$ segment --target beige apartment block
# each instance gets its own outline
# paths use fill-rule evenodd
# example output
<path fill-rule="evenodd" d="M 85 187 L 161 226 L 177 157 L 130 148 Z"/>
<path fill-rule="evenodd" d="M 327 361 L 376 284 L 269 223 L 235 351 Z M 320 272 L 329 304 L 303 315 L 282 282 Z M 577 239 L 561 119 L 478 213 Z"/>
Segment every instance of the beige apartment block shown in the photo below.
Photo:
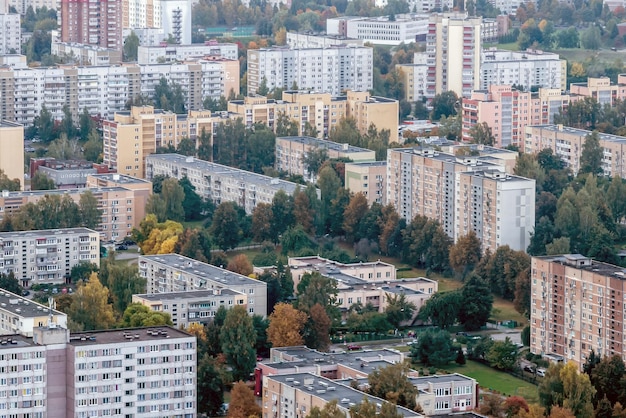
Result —
<path fill-rule="evenodd" d="M 238 115 L 243 118 L 245 125 L 250 127 L 256 123 L 262 123 L 275 130 L 279 116 L 284 115 L 298 123 L 298 135 L 302 135 L 307 123 L 316 129 L 318 133 L 318 138 L 327 138 L 333 128 L 344 118 L 350 117 L 355 119 L 358 128 L 362 135 L 366 133 L 372 123 L 380 131 L 387 129 L 390 133 L 389 142 L 398 142 L 398 101 L 381 97 L 372 96 L 367 92 L 360 92 L 348 91 L 345 96 L 334 97 L 329 93 L 318 93 L 307 91 L 283 91 L 282 100 L 267 99 L 263 96 L 254 96 L 246 97 L 242 100 L 233 100 L 228 102 L 228 111 Z"/>
<path fill-rule="evenodd" d="M 557 125 L 539 125 L 526 127 L 526 135 L 524 152 L 531 154 L 537 153 L 544 149 L 551 149 L 572 171 L 575 176 L 580 168 L 580 160 L 584 143 L 588 135 L 592 135 L 591 131 Z M 602 168 L 606 177 L 618 176 L 626 179 L 626 170 L 624 154 L 626 150 L 626 137 L 602 133 L 598 133 L 600 145 L 603 149 Z"/>
<path fill-rule="evenodd" d="M 212 135 L 215 120 L 210 111 L 191 111 L 186 115 L 178 115 L 172 112 L 155 109 L 151 106 L 143 106 L 139 107 L 132 107 L 130 111 L 117 112 L 113 120 L 103 120 L 103 153 L 104 157 L 103 162 L 118 173 L 135 177 L 145 178 L 145 160 L 150 154 L 154 154 L 159 147 L 171 146 L 176 147 L 183 138 L 189 138 L 196 141 L 204 129 L 207 134 Z"/>
<path fill-rule="evenodd" d="M 624 342 L 624 320 L 626 313 L 623 302 L 626 292 L 625 268 L 596 261 L 578 254 L 565 254 L 552 256 L 532 257 L 531 266 L 531 352 L 543 355 L 555 361 L 574 361 L 581 369 L 592 349 L 597 356 L 608 357 L 616 355 L 626 360 L 626 352 Z"/>
<path fill-rule="evenodd" d="M 364 161 L 375 161 L 375 152 L 364 148 L 348 145 L 311 137 L 301 136 L 297 137 L 280 137 L 276 138 L 275 152 L 276 156 L 275 168 L 279 171 L 283 171 L 293 175 L 301 175 L 307 180 L 316 183 L 317 173 L 310 173 L 304 163 L 304 159 L 312 152 L 320 150 L 325 150 L 329 159 L 347 158 L 353 161 L 361 162 Z"/>
<path fill-rule="evenodd" d="M 486 160 L 504 166 L 506 174 L 514 174 L 514 169 L 518 156 L 518 152 L 511 150 L 480 144 L 453 143 L 442 145 L 440 147 L 442 152 L 455 155 L 474 155 L 482 157 Z"/>
<path fill-rule="evenodd" d="M 7 215 L 12 215 L 27 203 L 36 203 L 47 195 L 69 196 L 74 202 L 78 203 L 82 194 L 90 190 L 98 201 L 98 206 L 103 212 L 101 222 L 96 229 L 100 234 L 100 239 L 104 241 L 119 240 L 129 236 L 133 228 L 137 228 L 144 216 L 145 206 L 145 199 L 137 191 L 121 187 L 102 187 L 102 188 L 31 191 L 17 192 L 11 192 L 3 191 L 0 195 L 0 221 Z"/>
<path fill-rule="evenodd" d="M 4 336 L 17 334 L 28 337 L 32 337 L 35 328 L 45 326 L 52 324 L 59 327 L 67 328 L 67 316 L 66 314 L 16 294 L 6 291 L 3 288 L 0 292 L 0 335 Z"/>
<path fill-rule="evenodd" d="M 352 193 L 361 193 L 367 198 L 369 206 L 375 203 L 386 205 L 386 161 L 371 161 L 369 162 L 354 162 L 345 164 L 345 187 Z"/>
<path fill-rule="evenodd" d="M 592 98 L 596 100 L 600 106 L 608 105 L 613 106 L 618 99 L 621 100 L 626 96 L 626 85 L 619 83 L 624 81 L 624 75 L 620 75 L 621 79 L 618 80 L 618 84 L 612 84 L 609 77 L 597 77 L 599 78 L 588 77 L 587 82 L 571 83 L 570 86 L 570 94 L 573 101 L 582 100 L 585 98 Z"/>
<path fill-rule="evenodd" d="M 3 170 L 5 175 L 11 180 L 15 179 L 19 180 L 21 189 L 23 189 L 24 183 L 24 126 L 0 119 L 0 170 Z M 3 88 L 0 83 L 0 89 Z M 0 96 L 3 91 L 0 90 Z"/>
<path fill-rule="evenodd" d="M 87 262 L 100 265 L 100 240 L 99 233 L 93 230 L 85 228 L 67 228 L 63 229 L 39 230 L 12 232 L 0 232 L 0 248 L 4 249 L 0 256 L 0 272 L 7 274 L 12 272 L 23 287 L 29 287 L 35 284 L 47 283 L 58 284 L 65 284 L 70 282 L 71 269 L 80 262 Z"/>

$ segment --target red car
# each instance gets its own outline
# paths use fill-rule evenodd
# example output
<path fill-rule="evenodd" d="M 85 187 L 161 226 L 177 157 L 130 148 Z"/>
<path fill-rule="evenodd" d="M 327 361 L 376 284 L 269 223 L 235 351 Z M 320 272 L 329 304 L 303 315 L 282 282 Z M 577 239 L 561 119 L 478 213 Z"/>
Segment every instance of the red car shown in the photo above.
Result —
<path fill-rule="evenodd" d="M 355 344 L 349 344 L 347 347 L 348 350 L 351 351 L 361 350 L 363 348 L 359 345 Z"/>

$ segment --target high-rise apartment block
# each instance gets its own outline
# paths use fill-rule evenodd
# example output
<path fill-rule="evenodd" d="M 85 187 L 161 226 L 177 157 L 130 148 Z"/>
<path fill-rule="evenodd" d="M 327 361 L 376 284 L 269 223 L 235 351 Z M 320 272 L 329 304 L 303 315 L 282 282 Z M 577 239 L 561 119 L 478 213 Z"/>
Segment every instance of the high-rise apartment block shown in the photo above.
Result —
<path fill-rule="evenodd" d="M 230 60 L 238 60 L 238 45 L 235 43 L 220 43 L 213 41 L 209 41 L 204 44 L 174 45 L 168 44 L 164 44 L 145 46 L 139 46 L 138 51 L 138 64 L 147 65 L 147 64 L 170 63 L 206 56 L 219 57 Z"/>
<path fill-rule="evenodd" d="M 53 323 L 35 328 L 31 338 L 20 335 L 2 336 L 0 348 L 0 382 L 4 382 L 0 395 L 0 409 L 15 417 L 50 418 L 109 416 L 163 416 L 195 418 L 197 413 L 196 396 L 196 337 L 170 327 L 122 329 L 71 334 L 63 327 Z"/>
<path fill-rule="evenodd" d="M 429 217 L 439 222 L 446 233 L 455 240 L 472 229 L 482 241 L 484 249 L 494 250 L 501 245 L 508 245 L 515 250 L 525 250 L 529 244 L 535 215 L 534 207 L 535 184 L 534 180 L 511 176 L 505 173 L 504 165 L 488 157 L 457 157 L 453 155 L 440 153 L 430 149 L 411 148 L 413 149 L 390 149 L 387 158 L 387 204 L 393 204 L 400 216 L 409 221 L 417 215 Z"/>
<path fill-rule="evenodd" d="M 176 254 L 140 256 L 138 261 L 139 265 L 139 274 L 147 280 L 147 294 L 157 294 L 172 292 L 178 292 L 215 290 L 219 292 L 226 289 L 242 293 L 247 295 L 247 309 L 249 313 L 263 316 L 267 316 L 267 283 L 254 279 L 218 267 Z M 244 299 L 229 298 L 233 303 L 238 303 Z"/>
<path fill-rule="evenodd" d="M 0 116 L 0 168 L 9 179 L 18 179 L 22 188 L 24 183 L 24 126 L 4 120 Z M 1 96 L 2 91 L 0 91 Z"/>
<path fill-rule="evenodd" d="M 480 85 L 480 67 L 482 43 L 481 38 L 481 29 L 482 19 L 478 17 L 469 18 L 463 14 L 444 14 L 430 16 L 426 41 L 426 50 L 428 70 L 427 76 L 426 97 L 431 99 L 436 95 L 448 91 L 453 91 L 460 97 L 469 97 L 472 91 L 478 89 Z"/>
<path fill-rule="evenodd" d="M 293 195 L 298 188 L 296 183 L 251 172 L 178 154 L 154 154 L 148 156 L 146 160 L 146 178 L 151 179 L 158 175 L 180 179 L 186 176 L 201 197 L 212 200 L 216 205 L 227 201 L 234 202 L 245 210 L 247 214 L 251 214 L 256 206 L 260 203 L 271 204 L 276 193 L 282 191 L 289 195 Z"/>
<path fill-rule="evenodd" d="M 502 148 L 513 145 L 523 149 L 525 141 L 525 126 L 552 123 L 555 115 L 568 107 L 570 96 L 562 93 L 560 89 L 540 89 L 535 93 L 520 91 L 515 89 L 508 85 L 491 85 L 488 90 L 477 90 L 472 93 L 470 98 L 464 99 L 461 106 L 462 118 L 462 139 L 467 142 L 472 142 L 472 128 L 477 124 L 486 123 L 491 130 L 495 145 Z"/>
<path fill-rule="evenodd" d="M 303 136 L 307 123 L 316 129 L 320 138 L 327 138 L 333 128 L 344 118 L 351 118 L 355 120 L 358 130 L 365 135 L 372 124 L 380 131 L 389 129 L 389 142 L 398 142 L 398 101 L 382 97 L 371 96 L 369 92 L 347 91 L 344 96 L 335 97 L 328 93 L 318 93 L 307 91 L 283 91 L 282 100 L 274 100 L 261 96 L 248 96 L 241 100 L 228 101 L 228 111 L 242 117 L 246 126 L 251 127 L 256 123 L 262 123 L 275 130 L 278 118 L 283 115 L 297 122 L 299 134 Z"/>
<path fill-rule="evenodd" d="M 64 284 L 69 282 L 71 270 L 75 265 L 81 262 L 87 262 L 99 265 L 100 261 L 100 244 L 99 233 L 93 230 L 85 228 L 70 228 L 64 229 L 41 230 L 12 232 L 0 232 L 0 248 L 4 249 L 0 256 L 0 272 L 7 274 L 11 272 L 24 288 L 43 283 Z"/>
<path fill-rule="evenodd" d="M 361 193 L 367 198 L 369 206 L 375 203 L 386 205 L 386 161 L 372 161 L 370 162 L 353 162 L 345 164 L 345 187 L 352 193 Z"/>
<path fill-rule="evenodd" d="M 60 0 L 59 15 L 60 37 L 62 42 L 72 42 L 98 46 L 118 50 L 122 49 L 123 44 L 122 35 L 122 0 L 102 0 L 98 1 L 78 0 Z"/>
<path fill-rule="evenodd" d="M 596 261 L 578 254 L 531 257 L 531 341 L 530 346 L 531 352 L 562 361 L 574 361 L 581 369 L 593 349 L 596 356 L 609 357 L 617 354 L 622 360 L 626 358 L 626 346 L 624 342 L 624 318 L 626 314 L 623 303 L 626 292 L 625 268 Z"/>
<path fill-rule="evenodd" d="M 247 62 L 248 68 L 247 88 L 248 94 L 253 95 L 258 93 L 261 86 L 265 85 L 270 91 L 275 88 L 290 89 L 295 84 L 300 89 L 329 93 L 335 96 L 342 94 L 345 90 L 366 91 L 373 89 L 373 49 L 369 47 L 351 46 L 332 46 L 325 48 L 292 49 L 286 48 L 265 48 L 253 50 L 248 50 Z"/>
<path fill-rule="evenodd" d="M 132 295 L 132 303 L 140 303 L 153 311 L 161 312 L 169 314 L 174 327 L 178 328 L 183 327 L 187 328 L 191 324 L 200 324 L 205 325 L 212 322 L 218 309 L 223 306 L 229 309 L 237 305 L 248 306 L 248 296 L 244 293 L 226 288 L 222 289 L 202 290 L 193 291 L 144 294 Z"/>
<path fill-rule="evenodd" d="M 311 137 L 301 136 L 303 137 L 280 137 L 276 138 L 275 154 L 275 168 L 279 171 L 283 171 L 289 174 L 302 176 L 306 179 L 315 183 L 317 176 L 316 172 L 310 173 L 305 162 L 307 157 L 314 152 L 325 151 L 327 158 L 333 159 L 342 158 L 346 158 L 352 161 L 375 161 L 375 152 L 371 150 L 349 145 Z"/>
<path fill-rule="evenodd" d="M 152 97 L 156 86 L 163 77 L 169 82 L 175 82 L 180 85 L 185 93 L 186 107 L 191 110 L 203 109 L 203 101 L 208 97 L 216 100 L 223 96 L 228 97 L 231 92 L 239 94 L 239 61 L 212 57 L 214 58 L 190 60 L 177 64 L 124 64 L 120 66 L 74 66 L 30 68 L 26 67 L 0 66 L 0 119 L 30 125 L 45 105 L 55 119 L 60 120 L 63 116 L 63 106 L 67 105 L 76 121 L 85 108 L 91 116 L 103 118 L 113 118 L 116 112 L 125 110 L 127 103 L 141 95 Z"/>
<path fill-rule="evenodd" d="M 45 7 L 50 10 L 58 10 L 59 0 L 4 0 L 7 5 L 15 8 L 17 12 L 21 15 L 25 15 L 30 6 L 35 11 L 40 8 Z M 0 5 L 1 5 L 3 0 L 0 0 Z M 8 6 L 7 8 L 6 12 L 8 12 Z"/>
<path fill-rule="evenodd" d="M 20 15 L 16 13 L 12 14 L 0 10 L 0 55 L 20 53 L 21 49 L 21 30 Z"/>
<path fill-rule="evenodd" d="M 74 202 L 78 203 L 82 194 L 89 190 L 98 201 L 98 208 L 103 211 L 101 221 L 96 229 L 100 234 L 100 239 L 104 241 L 123 239 L 131 233 L 132 229 L 138 227 L 140 222 L 145 216 L 145 209 L 146 195 L 152 192 L 150 182 L 145 182 L 150 189 L 136 189 L 120 186 L 61 190 L 52 190 L 13 192 L 4 191 L 0 193 L 0 221 L 7 215 L 11 215 L 18 211 L 22 206 L 28 203 L 36 203 L 47 195 L 69 196 Z"/>
<path fill-rule="evenodd" d="M 119 173 L 142 178 L 146 178 L 145 160 L 148 155 L 155 153 L 158 148 L 170 146 L 177 147 L 181 139 L 188 138 L 195 141 L 204 129 L 207 134 L 212 135 L 214 119 L 209 111 L 190 112 L 186 115 L 178 115 L 172 112 L 155 109 L 151 106 L 141 106 L 139 107 L 132 107 L 130 111 L 121 111 L 116 113 L 114 119 L 103 121 L 103 163 Z"/>
<path fill-rule="evenodd" d="M 498 50 L 493 48 L 482 51 L 482 61 L 480 65 L 480 90 L 486 90 L 492 85 L 516 85 L 526 91 L 539 87 L 543 88 L 567 90 L 567 64 L 565 60 L 561 60 L 558 54 L 550 53 L 539 50 L 515 51 Z"/>
<path fill-rule="evenodd" d="M 565 165 L 571 169 L 574 175 L 578 173 L 585 140 L 592 132 L 586 130 L 568 127 L 561 125 L 538 125 L 526 127 L 526 137 L 523 149 L 525 153 L 534 154 L 544 149 L 551 149 L 555 155 L 561 158 Z M 608 177 L 616 176 L 626 178 L 626 168 L 623 157 L 626 150 L 626 137 L 602 133 L 598 133 L 600 145 L 603 149 L 602 164 L 604 175 Z"/>

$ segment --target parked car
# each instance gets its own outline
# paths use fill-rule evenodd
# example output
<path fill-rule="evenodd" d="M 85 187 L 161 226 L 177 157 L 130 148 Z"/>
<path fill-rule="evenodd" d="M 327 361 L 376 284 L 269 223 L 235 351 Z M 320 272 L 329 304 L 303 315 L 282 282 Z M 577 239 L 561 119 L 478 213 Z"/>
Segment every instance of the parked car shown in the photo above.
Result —
<path fill-rule="evenodd" d="M 25 147 L 24 150 L 25 148 L 25 152 L 34 152 L 36 151 L 35 148 L 31 147 Z"/>
<path fill-rule="evenodd" d="M 127 245 L 123 244 L 119 245 L 116 248 L 117 251 L 128 250 L 128 249 Z"/>
<path fill-rule="evenodd" d="M 530 364 L 526 364 L 525 366 L 524 364 L 523 370 L 528 372 L 530 373 L 534 373 L 536 372 L 535 368 L 531 365 Z"/>
<path fill-rule="evenodd" d="M 418 343 L 418 340 L 416 339 L 412 339 L 414 340 L 409 341 L 405 344 L 407 344 L 407 346 L 411 346 Z"/>
<path fill-rule="evenodd" d="M 536 375 L 540 377 L 545 377 L 546 369 L 542 368 L 540 368 L 536 370 Z"/>
<path fill-rule="evenodd" d="M 22 296 L 24 296 L 25 297 L 30 295 L 30 291 L 28 290 L 23 290 L 22 292 Z"/>
<path fill-rule="evenodd" d="M 362 346 L 355 344 L 349 344 L 347 347 L 348 350 L 351 351 L 361 350 L 362 348 Z"/>

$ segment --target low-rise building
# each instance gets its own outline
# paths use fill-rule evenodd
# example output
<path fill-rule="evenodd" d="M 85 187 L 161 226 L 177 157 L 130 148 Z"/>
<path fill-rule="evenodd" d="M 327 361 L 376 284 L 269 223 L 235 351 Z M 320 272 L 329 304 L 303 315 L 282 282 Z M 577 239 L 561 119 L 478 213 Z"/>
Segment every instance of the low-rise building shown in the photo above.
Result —
<path fill-rule="evenodd" d="M 0 335 L 4 336 L 17 334 L 28 337 L 32 337 L 34 330 L 38 327 L 49 326 L 55 326 L 67 328 L 67 315 L 64 313 L 38 303 L 21 296 L 2 289 L 0 292 Z M 2 347 L 8 343 L 6 338 L 2 338 Z"/>
<path fill-rule="evenodd" d="M 367 199 L 370 206 L 375 203 L 386 205 L 386 161 L 370 161 L 368 162 L 353 162 L 345 164 L 345 186 L 351 193 L 362 193 Z"/>
<path fill-rule="evenodd" d="M 364 42 L 375 44 L 396 46 L 405 43 L 409 43 L 425 40 L 428 26 L 428 15 L 424 14 L 399 14 L 392 17 L 388 16 L 370 17 L 345 16 L 327 19 L 326 25 L 328 34 L 336 36 L 344 36 L 350 38 L 360 39 Z"/>
<path fill-rule="evenodd" d="M 0 272 L 7 274 L 12 272 L 23 287 L 29 287 L 35 284 L 47 283 L 62 284 L 69 283 L 71 270 L 78 262 L 88 262 L 100 265 L 100 246 L 99 233 L 93 230 L 85 228 L 68 228 L 63 229 L 5 232 L 0 232 L 0 265 Z"/>
<path fill-rule="evenodd" d="M 177 154 L 154 154 L 149 156 L 146 161 L 147 170 L 146 177 L 150 179 L 157 175 L 163 175 L 179 179 L 187 177 L 200 196 L 206 199 L 210 199 L 218 205 L 222 202 L 231 201 L 245 209 L 246 213 L 251 214 L 258 203 L 271 203 L 276 193 L 282 191 L 291 196 L 299 187 L 295 183 L 247 171 Z"/>
<path fill-rule="evenodd" d="M 280 137 L 276 138 L 276 142 L 275 151 L 276 155 L 275 162 L 275 168 L 279 171 L 283 171 L 293 175 L 300 175 L 309 181 L 316 183 L 317 172 L 309 172 L 306 162 L 306 158 L 313 152 L 325 151 L 327 158 L 331 159 L 346 158 L 356 162 L 369 161 L 375 161 L 375 152 L 367 149 L 350 145 L 346 143 L 342 144 L 327 140 L 303 136 L 296 137 Z"/>
<path fill-rule="evenodd" d="M 316 34 L 293 32 L 291 31 L 286 33 L 286 44 L 291 48 L 324 48 L 329 46 L 342 45 L 348 45 L 363 46 L 364 40 L 348 38 L 344 36 L 332 35 Z"/>
<path fill-rule="evenodd" d="M 267 316 L 267 286 L 265 282 L 247 277 L 218 267 L 176 254 L 139 256 L 139 274 L 147 280 L 147 294 L 174 292 L 183 292 L 195 290 L 214 290 L 219 291 L 227 289 L 247 295 L 247 307 L 249 313 L 263 316 Z M 228 299 L 235 303 L 237 298 Z"/>
<path fill-rule="evenodd" d="M 109 171 L 107 166 L 102 164 L 97 164 L 89 161 L 79 160 L 58 160 L 54 158 L 31 158 L 30 163 L 30 176 L 32 180 L 36 173 L 41 173 L 53 181 L 57 189 L 65 189 L 82 188 L 86 187 L 87 178 L 90 174 L 105 173 Z"/>
<path fill-rule="evenodd" d="M 614 106 L 617 100 L 624 100 L 626 97 L 626 75 L 620 74 L 618 77 L 618 84 L 612 84 L 609 77 L 599 77 L 597 78 L 589 77 L 586 82 L 570 83 L 570 95 L 572 101 L 582 100 L 585 98 L 593 98 L 601 106 Z"/>
<path fill-rule="evenodd" d="M 161 312 L 169 314 L 174 327 L 179 328 L 183 327 L 186 328 L 191 324 L 200 324 L 205 325 L 211 322 L 220 306 L 224 306 L 228 309 L 238 305 L 247 306 L 248 302 L 247 294 L 226 288 L 220 289 L 145 294 L 132 295 L 132 303 L 140 303 L 153 311 Z"/>
<path fill-rule="evenodd" d="M 235 43 L 219 43 L 215 41 L 209 41 L 204 44 L 195 44 L 183 45 L 169 44 L 162 42 L 158 45 L 140 45 L 138 49 L 138 64 L 145 64 L 169 63 L 183 61 L 188 59 L 209 56 L 217 56 L 228 59 L 234 60 L 238 60 L 238 45 Z"/>
<path fill-rule="evenodd" d="M 73 61 L 79 65 L 116 65 L 122 63 L 122 51 L 120 50 L 100 47 L 100 46 L 84 44 L 63 42 L 56 42 L 52 41 L 51 53 L 69 61 Z"/>

